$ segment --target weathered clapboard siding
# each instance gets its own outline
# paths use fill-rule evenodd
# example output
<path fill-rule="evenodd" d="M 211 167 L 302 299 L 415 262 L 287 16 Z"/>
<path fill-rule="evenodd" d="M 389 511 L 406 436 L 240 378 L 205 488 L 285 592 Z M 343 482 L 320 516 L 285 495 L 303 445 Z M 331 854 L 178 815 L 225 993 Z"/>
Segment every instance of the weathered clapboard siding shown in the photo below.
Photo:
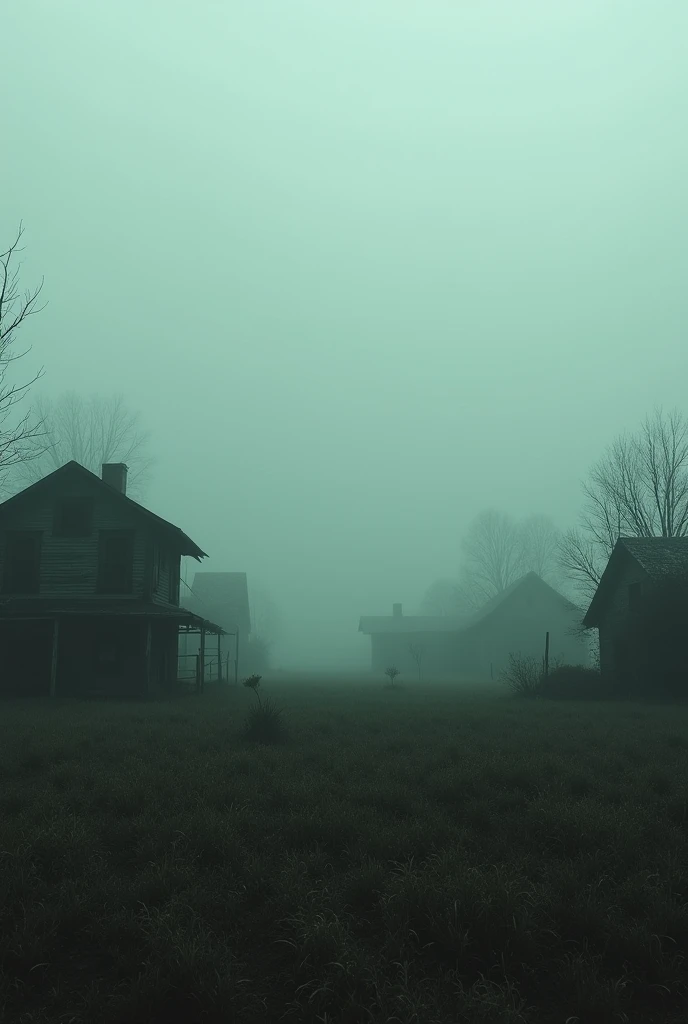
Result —
<path fill-rule="evenodd" d="M 99 529 L 130 529 L 134 531 L 133 586 L 131 595 L 125 595 L 134 600 L 146 599 L 147 565 L 147 553 L 149 546 L 149 528 L 143 525 L 139 516 L 118 502 L 110 501 L 86 483 L 65 481 L 59 492 L 27 505 L 7 510 L 3 523 L 3 534 L 0 538 L 0 579 L 3 573 L 6 548 L 5 530 L 39 530 L 42 534 L 40 562 L 40 597 L 85 598 L 95 595 L 97 582 Z M 94 498 L 94 510 L 91 535 L 87 537 L 62 537 L 53 535 L 54 510 L 60 498 L 81 496 Z"/>

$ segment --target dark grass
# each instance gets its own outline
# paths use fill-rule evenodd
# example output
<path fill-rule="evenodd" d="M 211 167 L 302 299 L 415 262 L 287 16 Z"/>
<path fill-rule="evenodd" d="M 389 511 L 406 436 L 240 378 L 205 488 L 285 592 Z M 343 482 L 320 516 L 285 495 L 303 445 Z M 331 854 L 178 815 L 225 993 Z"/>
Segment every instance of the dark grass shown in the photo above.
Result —
<path fill-rule="evenodd" d="M 160 703 L 15 702 L 0 704 L 0 1019 L 27 1024 L 166 1024 L 177 1021 L 450 1024 L 465 1022 L 541 1024 L 684 1021 L 688 992 L 688 711 L 627 704 L 534 702 L 427 683 L 386 690 L 382 683 L 280 684 L 263 683 L 283 709 L 288 731 L 280 744 L 248 742 L 243 726 L 256 697 L 242 687 Z"/>

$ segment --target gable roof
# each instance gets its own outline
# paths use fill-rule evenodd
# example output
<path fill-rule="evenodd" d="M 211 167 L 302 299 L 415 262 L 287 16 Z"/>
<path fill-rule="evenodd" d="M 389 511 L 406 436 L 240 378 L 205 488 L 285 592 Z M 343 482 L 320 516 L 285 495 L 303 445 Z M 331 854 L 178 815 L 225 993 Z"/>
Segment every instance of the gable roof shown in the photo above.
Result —
<path fill-rule="evenodd" d="M 467 628 L 474 626 L 488 617 L 510 600 L 513 596 L 530 589 L 536 588 L 558 603 L 567 611 L 582 611 L 572 602 L 554 588 L 548 584 L 534 571 L 531 571 L 514 581 L 502 591 L 495 595 L 474 613 Z"/>
<path fill-rule="evenodd" d="M 369 616 L 360 618 L 359 631 L 366 633 L 402 633 L 467 631 L 487 619 L 519 592 L 534 587 L 544 590 L 567 611 L 583 611 L 543 580 L 535 572 L 529 572 L 515 581 L 488 601 L 476 611 L 460 616 Z"/>
<path fill-rule="evenodd" d="M 583 625 L 589 628 L 598 626 L 604 609 L 616 586 L 624 566 L 632 559 L 646 574 L 654 582 L 670 579 L 688 579 L 688 537 L 646 537 L 618 538 L 583 621 Z"/>
<path fill-rule="evenodd" d="M 147 520 L 156 528 L 174 540 L 180 554 L 192 556 L 199 561 L 208 555 L 179 528 L 158 516 L 104 481 L 99 477 L 76 462 L 72 460 L 0 504 L 0 518 L 7 509 L 16 507 L 26 501 L 30 501 L 57 487 L 62 480 L 69 479 L 79 480 L 92 487 L 98 488 L 108 500 L 120 503 L 137 515 Z"/>
<path fill-rule="evenodd" d="M 225 629 L 233 631 L 238 628 L 240 633 L 247 634 L 251 632 L 251 625 L 247 579 L 246 572 L 211 572 L 201 571 L 194 574 L 191 591 L 181 598 L 183 605 L 200 616 L 209 617 L 223 625 Z"/>

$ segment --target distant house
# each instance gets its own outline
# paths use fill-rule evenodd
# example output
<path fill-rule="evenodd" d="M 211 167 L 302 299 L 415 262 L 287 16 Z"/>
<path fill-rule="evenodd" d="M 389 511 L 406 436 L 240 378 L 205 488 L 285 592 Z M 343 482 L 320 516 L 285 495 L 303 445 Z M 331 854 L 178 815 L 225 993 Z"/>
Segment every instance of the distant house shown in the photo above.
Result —
<path fill-rule="evenodd" d="M 688 537 L 670 538 L 646 537 L 642 538 L 621 538 L 617 541 L 583 621 L 585 627 L 598 629 L 601 671 L 606 680 L 627 688 L 634 688 L 654 679 L 659 684 L 659 674 L 683 678 L 688 676 Z"/>
<path fill-rule="evenodd" d="M 201 571 L 194 574 L 192 586 L 181 595 L 181 604 L 197 615 L 219 623 L 227 633 L 220 638 L 220 656 L 224 674 L 228 666 L 231 679 L 235 670 L 239 670 L 251 631 L 251 623 L 247 577 L 245 572 L 209 572 Z M 191 638 L 181 637 L 180 642 L 180 654 L 193 655 L 198 649 L 198 643 Z M 217 659 L 216 651 L 211 650 L 207 657 Z M 239 665 L 235 665 L 238 656 Z"/>
<path fill-rule="evenodd" d="M 541 658 L 544 653 L 546 632 L 550 633 L 550 659 L 576 664 L 589 664 L 589 653 L 586 641 L 580 634 L 581 610 L 531 571 L 515 582 L 475 612 L 460 616 L 403 616 L 400 604 L 393 606 L 393 616 L 361 617 L 359 631 L 371 635 L 371 668 L 377 674 L 393 664 L 409 677 L 417 674 L 419 651 L 422 664 L 422 674 L 429 678 L 461 677 L 475 679 L 493 678 L 506 667 L 511 653 Z"/>
<path fill-rule="evenodd" d="M 207 555 L 178 528 L 126 496 L 127 467 L 122 464 L 104 464 L 101 480 L 73 460 L 0 505 L 0 692 L 22 695 L 142 695 L 164 689 L 177 678 L 178 631 L 194 629 L 201 635 L 222 633 L 221 627 L 204 617 L 179 607 L 180 558 L 186 554 L 200 560 Z"/>

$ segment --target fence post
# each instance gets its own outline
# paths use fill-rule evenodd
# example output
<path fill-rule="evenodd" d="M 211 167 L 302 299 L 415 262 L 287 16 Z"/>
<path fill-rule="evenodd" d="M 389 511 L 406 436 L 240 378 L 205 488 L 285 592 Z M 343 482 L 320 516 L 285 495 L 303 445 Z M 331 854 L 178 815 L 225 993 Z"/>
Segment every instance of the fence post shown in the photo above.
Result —
<path fill-rule="evenodd" d="M 549 661 L 549 654 L 550 634 L 547 630 L 545 641 L 544 668 L 544 678 L 546 681 L 548 677 Z"/>

